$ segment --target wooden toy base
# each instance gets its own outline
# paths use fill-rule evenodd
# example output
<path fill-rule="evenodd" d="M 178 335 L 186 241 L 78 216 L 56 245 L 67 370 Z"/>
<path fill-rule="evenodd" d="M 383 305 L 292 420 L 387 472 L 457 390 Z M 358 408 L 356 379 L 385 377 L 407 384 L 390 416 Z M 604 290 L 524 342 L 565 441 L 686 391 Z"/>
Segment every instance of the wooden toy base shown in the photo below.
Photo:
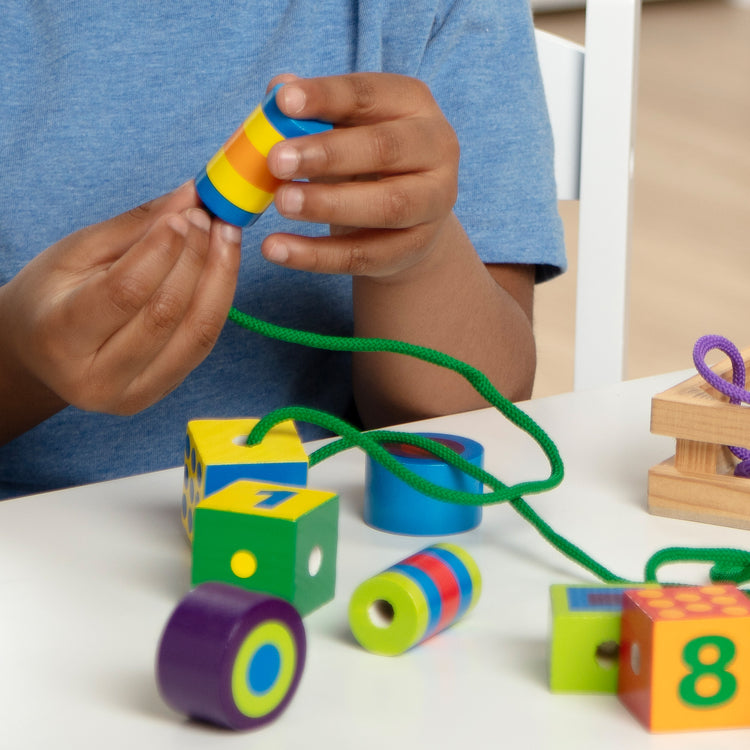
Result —
<path fill-rule="evenodd" d="M 648 475 L 648 507 L 651 514 L 746 529 L 750 529 L 750 478 L 736 477 L 733 473 L 737 460 L 726 446 L 730 445 L 750 447 L 750 408 L 729 403 L 727 398 L 708 384 L 701 375 L 697 375 L 652 398 L 651 433 L 674 437 L 676 441 L 675 456 L 651 468 Z M 731 363 L 726 359 L 711 369 L 723 378 L 731 380 Z M 741 353 L 747 364 L 750 349 Z"/>
<path fill-rule="evenodd" d="M 719 474 L 688 474 L 675 468 L 673 457 L 649 469 L 648 477 L 648 507 L 650 514 L 746 529 L 750 529 L 750 479 Z"/>

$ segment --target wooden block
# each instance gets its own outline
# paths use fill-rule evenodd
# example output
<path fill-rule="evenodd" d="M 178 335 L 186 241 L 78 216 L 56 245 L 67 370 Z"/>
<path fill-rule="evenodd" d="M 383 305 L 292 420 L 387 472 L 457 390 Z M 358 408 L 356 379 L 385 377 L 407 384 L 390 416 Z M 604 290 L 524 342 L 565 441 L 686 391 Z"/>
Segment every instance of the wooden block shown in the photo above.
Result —
<path fill-rule="evenodd" d="M 194 513 L 197 505 L 218 490 L 240 479 L 248 479 L 305 487 L 307 480 L 308 457 L 293 422 L 289 421 L 277 425 L 271 429 L 259 445 L 247 446 L 247 437 L 259 419 L 229 419 L 224 420 L 195 420 L 188 423 L 187 430 L 182 508 L 182 522 L 189 539 L 193 538 Z"/>
<path fill-rule="evenodd" d="M 750 599 L 733 586 L 707 586 L 691 588 L 683 587 L 633 591 L 625 593 L 622 618 L 618 692 L 621 702 L 651 731 L 676 731 L 750 726 Z"/>
<path fill-rule="evenodd" d="M 652 398 L 651 433 L 689 440 L 717 444 L 750 447 L 750 409 L 730 404 L 728 398 L 709 385 L 701 375 L 698 374 Z M 712 369 L 724 379 L 731 380 L 731 363 L 727 359 Z M 750 349 L 742 352 L 746 363 L 750 355 Z"/>
<path fill-rule="evenodd" d="M 670 459 L 651 468 L 648 473 L 648 509 L 652 514 L 669 517 L 746 529 L 750 529 L 750 479 L 729 474 L 707 474 L 703 475 L 681 472 L 674 466 L 674 459 Z"/>
<path fill-rule="evenodd" d="M 338 496 L 332 492 L 250 481 L 240 480 L 220 490 L 200 503 L 196 508 L 192 563 L 192 584 L 208 581 L 221 581 L 249 590 L 273 594 L 293 604 L 300 614 L 305 615 L 333 598 L 335 588 L 338 521 Z"/>
<path fill-rule="evenodd" d="M 750 447 L 750 409 L 738 404 L 730 404 L 729 399 L 706 382 L 702 375 L 698 374 L 653 397 L 650 428 L 653 433 L 676 438 L 675 457 L 651 468 L 648 479 L 648 496 L 649 512 L 658 515 L 750 529 L 750 480 L 733 475 L 737 460 L 727 446 Z M 732 380 L 732 365 L 727 357 L 711 369 L 718 375 L 728 381 Z M 749 348 L 741 354 L 746 363 L 750 354 Z"/>
<path fill-rule="evenodd" d="M 737 462 L 728 447 L 710 443 L 704 443 L 688 440 L 676 439 L 675 468 L 683 472 L 692 472 L 702 474 L 727 474 L 732 473 Z"/>

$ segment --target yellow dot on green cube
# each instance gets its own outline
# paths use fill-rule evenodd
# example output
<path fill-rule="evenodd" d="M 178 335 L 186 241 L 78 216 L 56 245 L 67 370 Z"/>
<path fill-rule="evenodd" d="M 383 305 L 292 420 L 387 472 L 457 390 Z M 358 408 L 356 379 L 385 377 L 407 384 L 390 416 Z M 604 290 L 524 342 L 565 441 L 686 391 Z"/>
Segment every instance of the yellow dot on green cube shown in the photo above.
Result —
<path fill-rule="evenodd" d="M 254 554 L 247 550 L 239 550 L 232 555 L 230 564 L 231 570 L 237 577 L 245 579 L 250 577 L 257 571 L 257 560 Z"/>

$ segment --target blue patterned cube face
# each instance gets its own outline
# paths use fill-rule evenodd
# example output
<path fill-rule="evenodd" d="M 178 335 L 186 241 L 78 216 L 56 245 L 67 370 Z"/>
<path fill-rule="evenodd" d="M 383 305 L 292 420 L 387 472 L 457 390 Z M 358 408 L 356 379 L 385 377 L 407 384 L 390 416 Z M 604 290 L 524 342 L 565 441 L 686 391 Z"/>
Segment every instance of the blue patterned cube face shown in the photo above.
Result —
<path fill-rule="evenodd" d="M 193 540 L 195 509 L 203 500 L 219 490 L 241 479 L 265 481 L 303 487 L 307 481 L 308 458 L 293 422 L 289 421 L 275 426 L 258 445 L 247 446 L 247 437 L 259 419 L 234 419 L 230 420 L 195 420 L 188 424 L 184 457 L 185 465 L 181 517 L 188 539 Z"/>

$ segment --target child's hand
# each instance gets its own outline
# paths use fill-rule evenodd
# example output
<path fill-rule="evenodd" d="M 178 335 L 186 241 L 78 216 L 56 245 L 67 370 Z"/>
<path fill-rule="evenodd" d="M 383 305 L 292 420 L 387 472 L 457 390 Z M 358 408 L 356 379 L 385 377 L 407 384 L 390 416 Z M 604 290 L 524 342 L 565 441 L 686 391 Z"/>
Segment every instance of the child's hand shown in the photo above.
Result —
<path fill-rule="evenodd" d="M 274 146 L 268 156 L 269 171 L 285 180 L 308 178 L 314 182 L 288 183 L 279 188 L 275 200 L 278 211 L 288 218 L 332 224 L 331 237 L 313 238 L 288 234 L 274 234 L 265 239 L 261 249 L 268 260 L 301 270 L 380 277 L 406 272 L 430 253 L 456 199 L 459 150 L 457 138 L 426 86 L 415 78 L 383 73 L 359 73 L 307 80 L 284 75 L 274 80 L 288 82 L 277 95 L 277 104 L 286 115 L 301 119 L 317 119 L 335 123 L 335 129 L 322 134 L 287 140 Z"/>
<path fill-rule="evenodd" d="M 0 291 L 0 335 L 6 374 L 11 373 L 18 383 L 40 383 L 65 402 L 87 410 L 129 415 L 147 407 L 175 388 L 208 354 L 222 329 L 233 295 L 239 263 L 240 230 L 212 219 L 200 206 L 193 184 L 187 184 L 174 192 L 117 217 L 69 235 L 40 254 Z"/>

